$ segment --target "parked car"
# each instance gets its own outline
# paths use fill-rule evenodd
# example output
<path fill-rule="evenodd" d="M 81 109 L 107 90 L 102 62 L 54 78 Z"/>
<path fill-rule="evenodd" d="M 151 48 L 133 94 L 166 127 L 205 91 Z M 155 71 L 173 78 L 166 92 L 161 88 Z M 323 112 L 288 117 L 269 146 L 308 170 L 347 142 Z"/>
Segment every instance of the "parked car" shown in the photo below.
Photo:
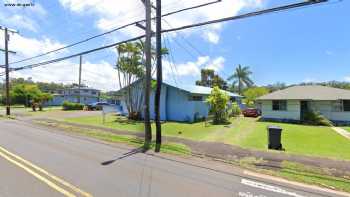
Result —
<path fill-rule="evenodd" d="M 88 110 L 102 110 L 104 105 L 105 106 L 111 105 L 109 103 L 105 102 L 96 102 L 94 103 L 88 104 L 87 107 Z"/>
<path fill-rule="evenodd" d="M 246 117 L 257 117 L 261 115 L 261 111 L 259 109 L 253 108 L 247 108 L 246 110 L 245 108 L 242 112 L 245 118 Z"/>

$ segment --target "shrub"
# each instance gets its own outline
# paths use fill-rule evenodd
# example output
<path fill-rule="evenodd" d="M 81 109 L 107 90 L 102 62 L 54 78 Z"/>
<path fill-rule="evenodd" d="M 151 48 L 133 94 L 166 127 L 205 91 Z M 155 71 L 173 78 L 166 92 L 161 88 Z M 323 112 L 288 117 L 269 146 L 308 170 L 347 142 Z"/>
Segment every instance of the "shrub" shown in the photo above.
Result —
<path fill-rule="evenodd" d="M 62 106 L 63 108 L 63 110 L 82 110 L 84 109 L 84 105 L 79 103 L 76 103 L 65 101 Z"/>
<path fill-rule="evenodd" d="M 208 104 L 209 102 L 210 108 L 210 113 L 214 115 L 214 124 L 218 124 L 225 123 L 227 122 L 228 116 L 227 105 L 229 100 L 229 96 L 226 93 L 222 92 L 217 86 L 212 89 L 211 93 L 207 99 Z"/>
<path fill-rule="evenodd" d="M 241 110 L 238 104 L 236 103 L 232 103 L 232 105 L 230 109 L 229 110 L 229 116 L 232 117 L 236 117 L 240 115 L 241 114 Z"/>
<path fill-rule="evenodd" d="M 304 116 L 304 123 L 315 125 L 328 126 L 332 126 L 332 122 L 318 112 L 312 111 L 308 111 L 310 112 L 306 112 Z"/>

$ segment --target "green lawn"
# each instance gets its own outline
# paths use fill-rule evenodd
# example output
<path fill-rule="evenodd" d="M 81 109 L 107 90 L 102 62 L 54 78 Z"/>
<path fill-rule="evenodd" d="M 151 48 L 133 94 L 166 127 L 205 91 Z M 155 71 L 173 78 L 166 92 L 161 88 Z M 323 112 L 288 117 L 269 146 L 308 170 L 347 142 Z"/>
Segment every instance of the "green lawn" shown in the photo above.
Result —
<path fill-rule="evenodd" d="M 307 155 L 313 156 L 328 157 L 338 159 L 350 160 L 350 141 L 335 132 L 330 127 L 308 126 L 304 125 L 280 123 L 260 122 L 253 118 L 237 118 L 231 120 L 231 125 L 214 125 L 204 122 L 189 124 L 190 123 L 167 122 L 162 125 L 164 135 L 180 137 L 194 140 L 223 142 L 223 143 L 241 146 L 241 147 L 262 150 L 267 150 L 267 134 L 266 127 L 269 125 L 276 125 L 283 128 L 282 139 L 282 143 L 287 153 Z M 134 132 L 143 132 L 143 122 L 129 121 L 123 118 L 114 116 L 108 116 L 105 125 L 102 124 L 102 119 L 99 115 L 92 117 L 83 117 L 66 119 L 66 121 L 71 122 L 105 127 Z"/>
<path fill-rule="evenodd" d="M 223 125 L 213 125 L 209 123 L 202 122 L 198 123 L 191 123 L 167 122 L 162 124 L 163 133 L 168 136 L 173 136 L 186 138 L 196 140 L 204 140 L 212 133 L 216 131 L 228 130 L 227 126 Z M 144 132 L 144 123 L 141 121 L 134 121 L 128 120 L 123 117 L 119 117 L 112 115 L 106 117 L 105 125 L 102 122 L 102 116 L 91 116 L 87 117 L 71 118 L 65 119 L 65 121 L 75 123 L 97 126 L 101 126 L 125 131 L 136 132 Z M 152 124 L 152 129 L 155 130 L 155 126 L 156 125 Z"/>

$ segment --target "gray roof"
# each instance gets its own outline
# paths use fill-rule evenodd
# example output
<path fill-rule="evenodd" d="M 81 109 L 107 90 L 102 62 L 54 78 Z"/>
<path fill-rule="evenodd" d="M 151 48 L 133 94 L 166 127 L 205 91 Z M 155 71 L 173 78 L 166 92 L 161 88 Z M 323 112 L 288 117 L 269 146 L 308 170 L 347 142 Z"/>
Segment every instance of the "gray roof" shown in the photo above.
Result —
<path fill-rule="evenodd" d="M 178 89 L 192 94 L 209 95 L 211 94 L 212 88 L 203 86 L 194 85 L 190 85 L 172 84 L 167 82 L 163 82 L 163 85 L 165 85 L 173 87 Z M 231 97 L 243 97 L 238 94 L 223 90 L 221 90 Z M 117 94 L 124 90 L 126 87 L 123 88 L 118 90 L 117 89 L 116 94 Z M 132 85 L 141 81 L 139 78 L 138 80 L 137 80 L 130 85 Z"/>
<path fill-rule="evenodd" d="M 193 85 L 170 85 L 181 90 L 194 94 L 208 95 L 211 94 L 212 88 L 203 86 Z M 228 91 L 222 90 L 224 92 L 231 97 L 243 97 L 239 95 Z M 163 83 L 165 84 L 167 83 Z M 167 84 L 168 85 L 170 84 Z"/>
<path fill-rule="evenodd" d="M 258 98 L 257 100 L 325 100 L 329 101 L 336 100 L 350 100 L 350 90 L 347 90 L 329 87 L 317 85 L 309 85 L 305 86 L 295 86 L 274 92 L 263 96 Z"/>

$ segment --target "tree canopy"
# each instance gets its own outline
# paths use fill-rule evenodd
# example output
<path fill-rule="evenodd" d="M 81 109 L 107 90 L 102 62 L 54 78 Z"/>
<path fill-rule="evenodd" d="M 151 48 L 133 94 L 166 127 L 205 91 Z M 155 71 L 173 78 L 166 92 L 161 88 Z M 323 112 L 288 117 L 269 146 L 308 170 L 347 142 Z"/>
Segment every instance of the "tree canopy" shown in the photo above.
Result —
<path fill-rule="evenodd" d="M 250 77 L 252 74 L 249 67 L 247 66 L 243 67 L 239 64 L 235 71 L 232 75 L 228 77 L 227 81 L 232 81 L 232 85 L 233 87 L 237 85 L 238 89 L 238 93 L 241 94 L 244 86 L 249 87 L 253 86 L 254 84 L 254 83 Z"/>

